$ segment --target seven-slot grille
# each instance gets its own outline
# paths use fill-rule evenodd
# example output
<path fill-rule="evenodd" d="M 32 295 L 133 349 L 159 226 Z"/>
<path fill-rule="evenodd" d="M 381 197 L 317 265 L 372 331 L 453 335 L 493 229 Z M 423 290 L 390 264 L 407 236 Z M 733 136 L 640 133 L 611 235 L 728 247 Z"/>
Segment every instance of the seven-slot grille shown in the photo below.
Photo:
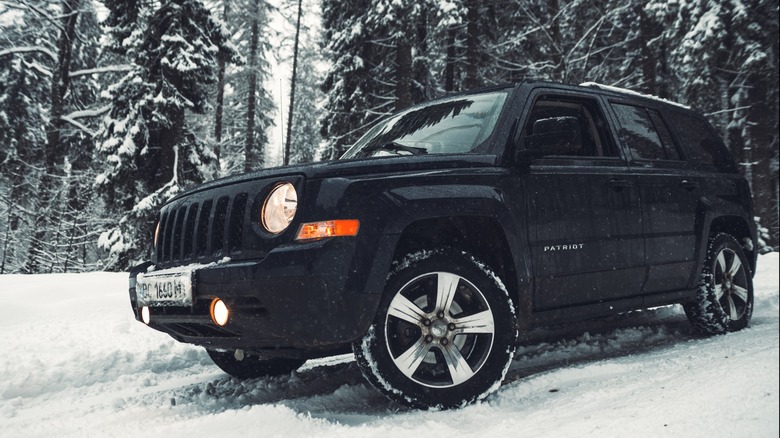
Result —
<path fill-rule="evenodd" d="M 198 202 L 186 202 L 164 210 L 160 219 L 160 229 L 156 248 L 157 264 L 164 264 L 224 256 L 241 250 L 248 195 L 244 192 L 231 197 L 223 196 Z"/>

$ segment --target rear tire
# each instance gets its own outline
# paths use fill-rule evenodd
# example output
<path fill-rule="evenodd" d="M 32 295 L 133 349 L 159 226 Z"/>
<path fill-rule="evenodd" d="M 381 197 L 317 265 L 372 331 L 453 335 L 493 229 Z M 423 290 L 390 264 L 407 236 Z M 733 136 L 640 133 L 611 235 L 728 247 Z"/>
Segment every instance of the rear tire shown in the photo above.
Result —
<path fill-rule="evenodd" d="M 238 379 L 245 379 L 284 375 L 289 374 L 297 369 L 305 363 L 305 360 L 299 359 L 277 358 L 264 358 L 259 356 L 247 354 L 242 356 L 232 351 L 220 351 L 206 349 L 207 353 L 215 364 L 226 373 Z M 236 358 L 241 357 L 241 361 Z"/>
<path fill-rule="evenodd" d="M 414 408 L 455 408 L 483 399 L 500 386 L 513 357 L 517 336 L 515 308 L 501 280 L 491 271 L 467 253 L 448 249 L 437 249 L 410 254 L 394 262 L 377 315 L 367 334 L 352 345 L 357 364 L 368 381 L 390 399 Z"/>
<path fill-rule="evenodd" d="M 753 290 L 752 277 L 746 256 L 735 238 L 728 234 L 720 233 L 711 237 L 695 300 L 683 305 L 686 315 L 696 331 L 705 335 L 714 335 L 743 329 L 749 324 L 753 309 Z"/>

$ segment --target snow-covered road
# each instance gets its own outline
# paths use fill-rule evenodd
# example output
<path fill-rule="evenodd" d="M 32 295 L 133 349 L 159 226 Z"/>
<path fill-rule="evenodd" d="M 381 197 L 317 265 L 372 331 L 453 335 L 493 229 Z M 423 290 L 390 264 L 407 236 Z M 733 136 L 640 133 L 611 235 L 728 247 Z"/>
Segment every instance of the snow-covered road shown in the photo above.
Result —
<path fill-rule="evenodd" d="M 504 386 L 482 403 L 455 411 L 425 412 L 409 410 L 384 399 L 363 380 L 351 356 L 312 361 L 289 377 L 238 382 L 219 371 L 200 348 L 181 344 L 134 321 L 126 294 L 126 275 L 102 273 L 74 275 L 0 276 L 0 437 L 207 437 L 222 436 L 347 437 L 468 436 L 577 437 L 681 436 L 690 437 L 775 437 L 779 436 L 779 368 L 778 253 L 761 256 L 755 282 L 756 304 L 752 326 L 740 332 L 706 339 L 692 335 L 679 306 L 634 313 L 594 323 L 532 333 L 529 341 L 520 349 Z"/>

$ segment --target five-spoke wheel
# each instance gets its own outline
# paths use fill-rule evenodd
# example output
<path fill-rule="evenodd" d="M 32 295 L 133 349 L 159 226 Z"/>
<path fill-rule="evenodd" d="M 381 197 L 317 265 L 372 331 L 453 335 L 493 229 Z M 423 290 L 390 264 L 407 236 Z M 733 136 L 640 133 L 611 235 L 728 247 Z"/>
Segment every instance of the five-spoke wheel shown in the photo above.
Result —
<path fill-rule="evenodd" d="M 409 255 L 396 264 L 397 268 L 389 277 L 384 303 L 372 329 L 354 348 L 358 363 L 366 377 L 388 396 L 405 404 L 416 407 L 454 407 L 484 397 L 501 382 L 511 358 L 516 337 L 514 308 L 503 286 L 494 274 L 465 253 L 451 250 L 437 250 Z"/>
<path fill-rule="evenodd" d="M 449 387 L 465 383 L 484 365 L 492 346 L 495 328 L 493 315 L 486 299 L 481 291 L 465 278 L 449 272 L 433 272 L 415 278 L 401 288 L 391 301 L 384 326 L 386 343 L 394 363 L 402 373 L 412 380 L 422 385 L 434 387 Z"/>
<path fill-rule="evenodd" d="M 721 233 L 712 237 L 708 246 L 708 252 L 702 272 L 696 300 L 684 305 L 686 314 L 696 330 L 703 334 L 718 334 L 741 329 L 747 326 L 752 315 L 753 301 L 752 275 L 747 264 L 747 260 L 742 249 L 734 238 L 727 234 Z"/>
<path fill-rule="evenodd" d="M 724 248 L 718 255 L 716 259 L 714 278 L 714 287 L 715 297 L 720 304 L 724 312 L 734 321 L 738 320 L 744 315 L 748 308 L 749 299 L 748 286 L 748 276 L 746 270 L 737 254 L 732 249 Z"/>

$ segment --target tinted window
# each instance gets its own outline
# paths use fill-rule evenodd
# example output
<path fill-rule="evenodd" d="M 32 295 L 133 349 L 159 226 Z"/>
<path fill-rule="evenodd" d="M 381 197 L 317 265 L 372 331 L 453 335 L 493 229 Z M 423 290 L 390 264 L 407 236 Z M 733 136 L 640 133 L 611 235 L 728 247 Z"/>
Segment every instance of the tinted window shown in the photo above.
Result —
<path fill-rule="evenodd" d="M 679 158 L 668 156 L 654 123 L 646 109 L 642 107 L 620 104 L 612 104 L 619 122 L 619 134 L 623 143 L 630 151 L 632 158 L 639 160 L 657 160 L 674 159 Z"/>
<path fill-rule="evenodd" d="M 556 141 L 556 136 L 549 132 L 541 133 L 534 130 L 550 121 L 561 120 L 575 121 L 580 134 L 573 140 L 577 143 L 573 148 L 577 151 L 568 155 L 584 157 L 610 157 L 617 156 L 616 150 L 607 139 L 607 130 L 603 115 L 597 103 L 590 99 L 543 95 L 535 103 L 523 129 L 526 147 L 534 144 L 538 147 L 549 147 L 548 141 Z M 560 155 L 554 151 L 546 155 Z"/>
<path fill-rule="evenodd" d="M 714 166 L 721 170 L 725 170 L 734 171 L 736 167 L 731 157 L 720 139 L 714 132 L 706 121 L 683 113 L 676 113 L 671 119 L 674 128 L 680 140 L 681 145 L 685 148 L 692 159 L 700 163 Z"/>
<path fill-rule="evenodd" d="M 359 158 L 375 156 L 463 153 L 476 152 L 491 135 L 495 127 L 507 96 L 506 90 L 490 93 L 461 96 L 436 101 L 398 113 L 380 122 L 352 146 L 342 158 Z"/>
<path fill-rule="evenodd" d="M 658 111 L 647 109 L 660 138 L 667 156 L 667 159 L 674 160 L 680 160 L 682 159 L 666 124 Z"/>

